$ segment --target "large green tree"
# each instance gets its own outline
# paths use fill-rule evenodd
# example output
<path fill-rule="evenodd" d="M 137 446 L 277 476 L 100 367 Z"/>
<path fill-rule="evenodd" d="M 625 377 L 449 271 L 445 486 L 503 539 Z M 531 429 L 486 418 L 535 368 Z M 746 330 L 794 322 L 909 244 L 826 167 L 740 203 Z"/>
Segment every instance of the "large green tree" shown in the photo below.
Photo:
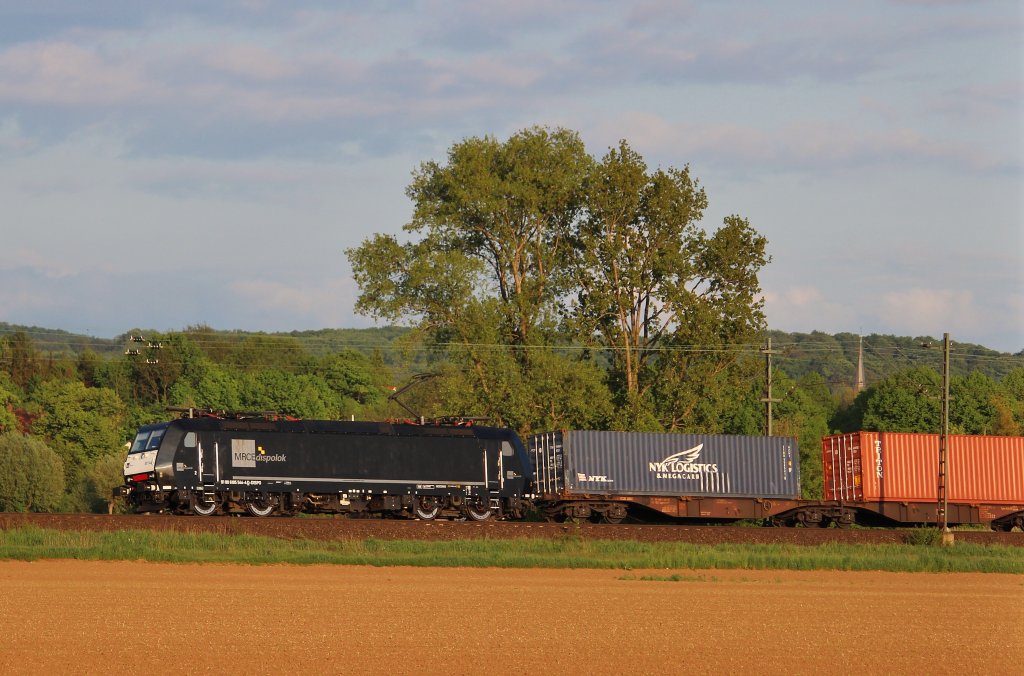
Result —
<path fill-rule="evenodd" d="M 549 344 L 558 318 L 558 302 L 566 287 L 566 265 L 570 252 L 569 236 L 583 208 L 585 180 L 592 162 L 576 132 L 533 128 L 516 133 L 503 143 L 491 137 L 465 139 L 450 148 L 446 164 L 426 162 L 417 169 L 407 192 L 414 205 L 413 219 L 404 229 L 417 238 L 402 244 L 393 236 L 378 235 L 347 252 L 361 292 L 355 307 L 361 312 L 393 321 L 413 320 L 464 369 L 459 373 L 466 393 L 476 393 L 475 402 L 458 402 L 475 410 L 449 413 L 483 413 L 499 423 L 526 429 L 533 423 L 529 403 L 536 400 L 535 349 Z"/>
<path fill-rule="evenodd" d="M 113 455 L 124 455 L 123 445 L 126 440 L 124 429 L 125 407 L 114 391 L 103 388 L 89 388 L 77 381 L 55 381 L 44 382 L 33 394 L 33 405 L 38 410 L 39 416 L 32 425 L 33 434 L 43 437 L 62 459 L 68 488 L 62 508 L 72 511 L 87 510 L 92 502 L 82 478 L 86 471 L 101 459 Z"/>
<path fill-rule="evenodd" d="M 594 405 L 608 425 L 626 428 L 675 429 L 702 399 L 698 396 L 680 397 L 678 388 L 696 388 L 698 379 L 713 373 L 721 403 L 743 381 L 736 369 L 736 345 L 764 329 L 756 274 L 766 261 L 765 242 L 742 217 L 730 217 L 711 235 L 697 227 L 708 200 L 687 169 L 648 170 L 642 158 L 623 141 L 599 162 L 589 156 L 574 131 L 530 128 L 501 143 L 489 137 L 464 140 L 450 148 L 447 164 L 423 163 L 407 191 L 416 208 L 406 231 L 419 237 L 405 243 L 380 234 L 348 253 L 361 292 L 356 309 L 383 319 L 417 321 L 464 371 L 460 385 L 477 396 L 477 406 L 497 420 L 526 430 L 555 421 L 596 426 L 595 415 L 566 414 L 573 409 L 539 369 L 539 354 L 547 355 L 546 368 L 595 387 L 594 362 L 550 356 L 571 342 L 597 348 L 601 363 L 610 363 L 610 372 L 597 389 L 609 397 L 616 390 L 614 411 L 606 401 Z M 673 393 L 653 392 L 670 381 L 678 386 Z"/>
<path fill-rule="evenodd" d="M 995 434 L 998 424 L 998 404 L 1001 392 L 998 384 L 987 376 L 979 372 L 973 372 L 966 375 L 952 378 L 950 384 L 950 432 L 965 434 Z"/>
<path fill-rule="evenodd" d="M 14 384 L 6 373 L 0 372 L 0 433 L 12 431 L 16 431 L 18 427 L 18 422 L 13 410 L 20 405 L 19 388 Z"/>
<path fill-rule="evenodd" d="M 576 321 L 583 339 L 593 338 L 610 350 L 613 367 L 623 382 L 625 392 L 631 397 L 641 392 L 640 375 L 668 334 L 679 326 L 680 318 L 693 293 L 685 285 L 695 274 L 695 255 L 699 255 L 697 222 L 701 217 L 708 200 L 686 169 L 649 172 L 642 158 L 624 142 L 608 153 L 591 174 L 587 196 L 587 217 L 581 220 L 575 236 L 575 259 L 570 267 L 577 287 Z"/>
<path fill-rule="evenodd" d="M 996 434 L 1009 434 L 1014 435 L 1021 434 L 1024 429 L 1024 368 L 1015 368 L 1005 375 L 1000 384 L 1002 396 L 996 401 L 998 428 Z"/>
<path fill-rule="evenodd" d="M 699 224 L 709 200 L 687 167 L 650 171 L 640 155 L 623 140 L 596 165 L 588 183 L 586 218 L 581 220 L 574 239 L 575 256 L 570 268 L 577 290 L 572 321 L 580 340 L 601 345 L 609 356 L 612 380 L 619 396 L 614 426 L 629 429 L 658 429 L 718 432 L 728 427 L 729 410 L 751 377 L 751 361 L 743 360 L 744 344 L 756 340 L 765 327 L 757 273 L 767 263 L 766 240 L 737 215 L 726 218 L 723 226 L 709 235 Z"/>
<path fill-rule="evenodd" d="M 803 497 L 810 499 L 821 499 L 823 492 L 821 438 L 829 434 L 829 421 L 836 408 L 836 400 L 830 392 L 826 381 L 817 373 L 807 373 L 795 381 L 780 372 L 773 378 L 773 398 L 779 399 L 773 410 L 773 435 L 797 437 L 800 454 L 801 486 Z"/>
<path fill-rule="evenodd" d="M 42 353 L 36 348 L 30 336 L 24 331 L 17 331 L 0 338 L 0 367 L 9 374 L 14 383 L 21 389 L 27 389 L 34 378 L 40 377 L 45 370 L 45 364 Z"/>
<path fill-rule="evenodd" d="M 854 406 L 864 412 L 859 429 L 874 431 L 905 432 L 939 432 L 941 425 L 942 376 L 930 367 L 916 367 L 898 372 L 860 393 Z"/>

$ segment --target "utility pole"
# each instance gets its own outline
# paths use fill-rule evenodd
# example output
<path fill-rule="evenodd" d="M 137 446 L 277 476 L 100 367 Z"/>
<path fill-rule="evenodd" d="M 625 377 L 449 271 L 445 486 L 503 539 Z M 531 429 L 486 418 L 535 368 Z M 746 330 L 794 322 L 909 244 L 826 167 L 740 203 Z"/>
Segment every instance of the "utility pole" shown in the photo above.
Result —
<path fill-rule="evenodd" d="M 947 487 L 948 471 L 949 399 L 950 359 L 950 337 L 948 331 L 944 334 L 943 349 L 943 388 L 941 412 L 941 431 L 939 443 L 938 501 L 938 510 L 941 517 L 942 527 L 942 544 L 949 545 L 953 543 L 954 537 L 948 526 L 948 500 Z"/>
<path fill-rule="evenodd" d="M 865 381 L 863 359 L 863 337 L 859 336 L 858 360 L 856 382 L 855 388 L 857 393 L 859 393 L 865 389 Z"/>
<path fill-rule="evenodd" d="M 766 436 L 772 436 L 772 403 L 780 400 L 772 398 L 772 355 L 779 352 L 772 350 L 772 343 L 770 335 L 767 339 L 767 347 L 760 350 L 766 357 L 766 396 L 760 400 L 766 404 Z"/>

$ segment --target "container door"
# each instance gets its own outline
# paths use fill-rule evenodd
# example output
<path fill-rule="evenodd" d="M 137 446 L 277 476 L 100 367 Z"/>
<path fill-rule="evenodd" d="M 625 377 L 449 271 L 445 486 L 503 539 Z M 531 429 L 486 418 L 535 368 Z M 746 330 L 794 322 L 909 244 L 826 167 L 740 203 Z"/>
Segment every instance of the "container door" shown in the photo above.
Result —
<path fill-rule="evenodd" d="M 534 470 L 534 480 L 537 491 L 543 494 L 556 494 L 561 492 L 565 486 L 563 471 L 564 462 L 563 453 L 564 436 L 562 432 L 549 432 L 532 435 L 529 440 L 529 450 L 532 457 Z"/>
<path fill-rule="evenodd" d="M 863 499 L 863 485 L 861 473 L 862 462 L 861 433 L 828 436 L 822 440 L 824 493 L 827 500 L 858 501 Z"/>

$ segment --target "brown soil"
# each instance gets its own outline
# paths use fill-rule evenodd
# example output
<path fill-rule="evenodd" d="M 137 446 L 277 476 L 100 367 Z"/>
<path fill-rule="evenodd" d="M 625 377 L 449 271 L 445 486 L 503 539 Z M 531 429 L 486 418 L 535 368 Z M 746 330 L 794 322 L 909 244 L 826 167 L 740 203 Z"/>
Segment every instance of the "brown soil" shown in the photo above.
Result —
<path fill-rule="evenodd" d="M 568 536 L 595 539 L 616 539 L 649 542 L 672 541 L 706 544 L 737 543 L 786 543 L 802 545 L 817 545 L 834 542 L 860 544 L 904 543 L 915 529 L 760 528 L 756 527 L 675 525 L 671 524 L 649 525 L 626 524 L 620 525 L 535 523 L 529 522 L 476 522 L 333 518 L 274 517 L 265 519 L 227 516 L 209 517 L 156 515 L 40 514 L 0 513 L 0 530 L 28 526 L 66 530 L 96 530 L 101 531 L 139 529 L 261 535 L 271 537 L 323 540 L 360 540 L 368 538 L 413 540 L 498 539 L 531 538 L 559 539 Z M 1024 534 L 973 530 L 955 532 L 956 541 L 991 545 L 1024 546 Z"/>
<path fill-rule="evenodd" d="M 1024 576 L 988 574 L 915 574 L 771 571 L 651 571 L 444 569 L 153 564 L 140 562 L 3 561 L 0 570 L 0 673 L 343 673 L 631 674 L 636 673 L 1018 673 L 1024 661 Z M 682 581 L 641 581 L 640 575 L 683 575 Z"/>

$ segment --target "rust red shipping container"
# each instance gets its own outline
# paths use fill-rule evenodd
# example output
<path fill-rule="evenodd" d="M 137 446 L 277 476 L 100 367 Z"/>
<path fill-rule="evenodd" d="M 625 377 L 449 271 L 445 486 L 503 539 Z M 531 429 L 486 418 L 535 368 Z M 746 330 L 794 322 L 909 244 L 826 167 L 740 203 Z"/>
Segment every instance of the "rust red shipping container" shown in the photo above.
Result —
<path fill-rule="evenodd" d="M 825 500 L 897 502 L 923 502 L 936 500 L 938 484 L 939 435 L 886 432 L 857 432 L 824 437 L 822 442 Z M 1024 504 L 1024 437 L 948 435 L 947 500 L 958 503 Z"/>

